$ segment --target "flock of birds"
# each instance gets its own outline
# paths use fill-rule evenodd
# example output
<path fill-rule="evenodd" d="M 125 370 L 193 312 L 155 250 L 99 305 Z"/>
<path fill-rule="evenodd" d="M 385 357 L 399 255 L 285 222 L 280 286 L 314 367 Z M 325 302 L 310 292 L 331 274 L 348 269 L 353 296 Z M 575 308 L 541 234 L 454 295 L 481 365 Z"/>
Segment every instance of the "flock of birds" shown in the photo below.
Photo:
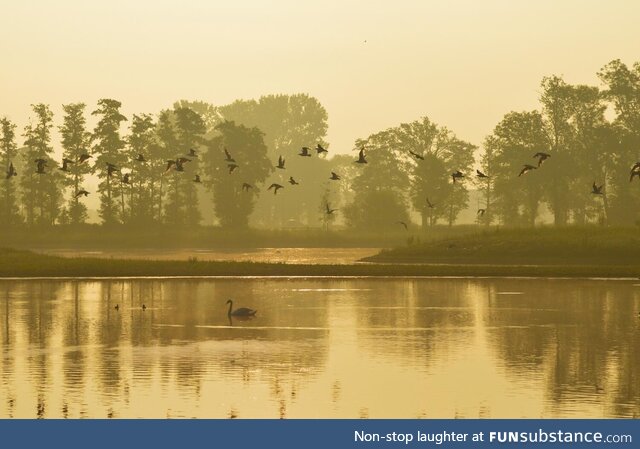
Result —
<path fill-rule="evenodd" d="M 225 146 L 224 152 L 229 174 L 233 173 L 239 166 L 239 165 Z M 277 195 L 278 191 L 286 187 L 278 182 L 273 182 L 268 186 L 267 191 L 273 190 L 274 195 Z M 365 148 L 360 148 L 358 158 L 353 162 L 360 164 L 367 164 L 367 160 L 365 154 Z M 304 146 L 297 155 L 301 157 L 311 157 L 313 151 L 310 147 Z M 280 154 L 275 168 L 281 170 L 286 170 L 286 159 Z M 338 209 L 334 208 L 333 209 L 328 202 L 325 205 L 325 211 L 326 215 L 333 215 Z M 317 155 L 325 154 L 329 151 L 318 143 L 315 149 Z M 341 176 L 332 170 L 328 179 L 332 181 L 341 181 Z M 242 191 L 248 192 L 255 187 L 245 181 L 242 185 Z M 290 175 L 288 181 L 291 186 L 296 186 L 300 185 L 299 181 Z"/>
<path fill-rule="evenodd" d="M 174 160 L 167 160 L 167 164 L 163 174 L 165 174 L 173 169 L 178 172 L 183 172 L 185 163 L 189 162 L 198 157 L 196 150 L 190 149 L 188 155 L 175 158 Z M 123 173 L 120 167 L 110 162 L 106 162 L 107 176 L 110 180 L 117 173 L 121 183 L 131 185 L 131 173 Z M 86 163 L 93 157 L 86 153 L 82 153 L 77 157 L 75 161 L 67 158 L 63 158 L 58 170 L 66 173 L 70 172 L 69 165 L 74 164 L 80 165 Z M 46 175 L 49 161 L 43 158 L 34 159 L 35 167 L 35 173 L 39 175 Z M 9 180 L 18 175 L 18 174 L 12 162 L 10 162 L 6 175 L 6 179 Z M 74 197 L 77 198 L 81 196 L 87 196 L 91 193 L 81 188 L 75 192 Z M 146 163 L 147 161 L 143 154 L 138 154 L 134 161 L 141 163 Z M 196 183 L 201 183 L 200 175 L 196 174 L 193 181 Z"/>
<path fill-rule="evenodd" d="M 198 157 L 197 151 L 192 148 L 187 155 L 168 160 L 163 175 L 172 170 L 179 172 L 184 172 L 184 165 Z M 551 158 L 551 154 L 543 152 L 537 152 L 532 157 L 537 160 L 537 165 L 527 164 L 523 165 L 518 175 L 519 178 L 531 171 L 539 169 L 546 160 Z M 108 179 L 117 173 L 122 184 L 131 185 L 131 173 L 122 174 L 121 169 L 113 163 L 106 162 L 107 173 Z M 66 173 L 70 172 L 69 165 L 86 163 L 92 156 L 83 152 L 75 161 L 64 157 L 58 170 Z M 224 151 L 225 159 L 229 175 L 235 172 L 240 166 L 225 146 Z M 35 160 L 35 173 L 42 175 L 47 173 L 48 161 L 42 157 Z M 640 178 L 640 160 L 632 166 L 630 172 L 630 183 L 636 177 Z M 591 193 L 595 195 L 604 195 L 604 184 L 598 185 L 593 181 Z M 267 189 L 277 195 L 279 190 L 284 189 L 284 185 L 277 182 L 272 182 Z M 5 179 L 10 180 L 18 174 L 12 162 L 10 162 Z M 451 173 L 451 177 L 454 184 L 466 177 L 459 169 Z M 367 164 L 364 147 L 359 150 L 358 159 L 353 162 L 359 164 Z M 311 157 L 313 149 L 304 146 L 297 155 L 303 157 Z M 275 169 L 286 170 L 286 160 L 280 154 Z M 325 206 L 325 215 L 332 215 L 339 209 L 331 208 L 328 201 Z M 317 155 L 325 154 L 329 151 L 318 143 L 315 149 Z M 328 179 L 332 181 L 341 181 L 341 176 L 332 170 Z M 255 188 L 250 183 L 243 182 L 241 191 L 248 192 Z M 476 169 L 476 177 L 481 180 L 490 179 L 488 175 Z M 86 190 L 80 189 L 74 194 L 74 198 L 91 194 Z M 410 150 L 409 153 L 417 160 L 424 161 L 424 156 Z M 143 154 L 139 154 L 134 160 L 138 163 L 146 163 L 147 161 Z M 437 206 L 427 196 L 426 201 L 427 208 L 433 209 Z M 301 185 L 292 175 L 288 181 L 291 186 Z M 478 217 L 482 217 L 486 212 L 486 208 L 479 208 L 477 212 Z M 199 174 L 195 174 L 193 182 L 198 183 L 202 182 Z M 399 221 L 397 223 L 408 229 L 407 222 Z"/>

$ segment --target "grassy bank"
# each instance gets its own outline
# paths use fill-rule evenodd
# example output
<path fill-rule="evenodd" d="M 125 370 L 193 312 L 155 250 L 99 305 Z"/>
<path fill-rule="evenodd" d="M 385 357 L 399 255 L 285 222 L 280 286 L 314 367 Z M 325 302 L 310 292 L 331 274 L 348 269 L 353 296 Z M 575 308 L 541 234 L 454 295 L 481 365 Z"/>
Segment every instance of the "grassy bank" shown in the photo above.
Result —
<path fill-rule="evenodd" d="M 533 276 L 556 277 L 636 277 L 640 272 L 640 266 L 624 265 L 601 266 L 585 265 L 544 265 L 538 266 L 453 264 L 449 265 L 406 265 L 368 264 L 338 265 L 301 265 L 233 262 L 120 260 L 112 259 L 78 258 L 67 258 L 37 254 L 28 251 L 0 249 L 0 277 L 82 277 L 189 276 Z"/>
<path fill-rule="evenodd" d="M 477 226 L 436 226 L 426 230 L 413 226 L 407 232 L 399 224 L 383 232 L 375 232 L 340 229 L 325 230 L 316 228 L 303 228 L 276 230 L 243 229 L 227 229 L 210 226 L 200 226 L 185 228 L 159 227 L 142 228 L 120 225 L 112 226 L 84 225 L 82 226 L 66 226 L 0 229 L 0 247 L 7 247 L 23 249 L 43 249 L 70 248 L 78 250 L 116 250 L 149 249 L 163 250 L 193 248 L 206 249 L 268 248 L 277 247 L 325 247 L 342 248 L 359 247 L 366 248 L 395 247 L 406 245 L 410 239 L 431 240 L 477 232 Z"/>
<path fill-rule="evenodd" d="M 618 266 L 617 270 L 625 271 L 624 266 L 640 265 L 640 228 L 567 227 L 563 228 L 544 227 L 527 229 L 497 229 L 448 237 L 417 245 L 407 246 L 385 251 L 366 259 L 370 262 L 401 263 L 483 264 L 507 264 L 599 266 L 601 270 L 613 270 L 612 266 Z"/>

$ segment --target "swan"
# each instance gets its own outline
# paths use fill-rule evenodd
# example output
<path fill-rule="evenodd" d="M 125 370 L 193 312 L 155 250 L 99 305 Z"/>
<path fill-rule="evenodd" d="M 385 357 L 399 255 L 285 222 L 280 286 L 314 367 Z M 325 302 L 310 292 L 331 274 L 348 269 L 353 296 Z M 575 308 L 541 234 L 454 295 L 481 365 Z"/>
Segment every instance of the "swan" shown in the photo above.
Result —
<path fill-rule="evenodd" d="M 235 310 L 232 310 L 233 302 L 230 298 L 227 302 L 227 304 L 229 304 L 228 316 L 244 316 L 246 317 L 251 316 L 255 316 L 255 315 L 257 311 L 252 309 L 242 307 Z"/>

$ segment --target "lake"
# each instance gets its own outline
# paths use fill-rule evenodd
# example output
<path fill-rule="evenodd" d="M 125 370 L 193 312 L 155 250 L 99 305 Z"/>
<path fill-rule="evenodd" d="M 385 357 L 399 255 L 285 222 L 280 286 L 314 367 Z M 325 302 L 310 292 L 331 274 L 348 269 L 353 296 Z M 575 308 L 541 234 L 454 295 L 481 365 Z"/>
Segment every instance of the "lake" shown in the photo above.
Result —
<path fill-rule="evenodd" d="M 203 249 L 199 248 L 185 249 L 168 249 L 164 250 L 154 249 L 118 250 L 84 250 L 59 248 L 55 249 L 37 249 L 36 251 L 41 253 L 65 257 L 82 257 L 147 260 L 183 260 L 196 259 L 200 261 L 276 263 L 303 264 L 348 264 L 357 263 L 360 259 L 377 254 L 382 248 L 322 248 L 282 247 L 280 248 L 258 248 Z"/>
<path fill-rule="evenodd" d="M 236 279 L 164 279 L 71 281 L 41 280 L 0 280 L 0 374 L 0 418 L 422 418 L 557 418 L 640 417 L 640 285 L 628 280 L 496 279 L 454 278 L 389 279 L 381 278 L 333 279 Z M 256 318 L 244 321 L 228 318 L 226 300 L 233 297 L 235 306 L 258 309 Z"/>

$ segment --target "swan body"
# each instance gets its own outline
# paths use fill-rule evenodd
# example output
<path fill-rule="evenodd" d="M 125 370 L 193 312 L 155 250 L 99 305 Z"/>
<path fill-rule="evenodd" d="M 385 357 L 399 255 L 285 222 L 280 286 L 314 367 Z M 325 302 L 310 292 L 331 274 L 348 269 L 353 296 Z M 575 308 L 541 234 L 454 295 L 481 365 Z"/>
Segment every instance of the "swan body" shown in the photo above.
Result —
<path fill-rule="evenodd" d="M 227 304 L 229 304 L 228 316 L 245 316 L 243 317 L 255 316 L 255 315 L 257 311 L 252 309 L 243 307 L 238 309 L 232 310 L 233 302 L 230 298 L 227 302 Z"/>

